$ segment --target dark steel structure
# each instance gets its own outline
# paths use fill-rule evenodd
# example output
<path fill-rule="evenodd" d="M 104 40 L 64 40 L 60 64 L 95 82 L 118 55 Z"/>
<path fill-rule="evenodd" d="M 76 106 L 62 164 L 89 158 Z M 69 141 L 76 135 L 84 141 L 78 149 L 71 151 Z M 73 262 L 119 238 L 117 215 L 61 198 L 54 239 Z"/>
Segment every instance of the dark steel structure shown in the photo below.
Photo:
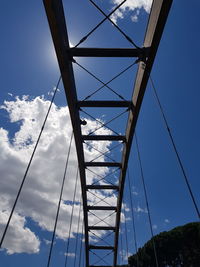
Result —
<path fill-rule="evenodd" d="M 89 259 L 89 254 L 91 250 L 109 250 L 113 251 L 113 261 L 112 266 L 116 267 L 117 263 L 118 242 L 119 236 L 120 219 L 125 179 L 129 156 L 135 128 L 146 87 L 162 34 L 170 8 L 172 0 L 154 0 L 152 6 L 142 48 L 78 48 L 70 48 L 63 7 L 62 0 L 44 0 L 45 7 L 52 36 L 62 77 L 71 118 L 76 146 L 78 159 L 82 191 L 85 235 L 86 267 L 92 266 Z M 72 63 L 74 57 L 133 57 L 138 58 L 138 68 L 135 83 L 133 87 L 133 92 L 132 99 L 128 101 L 79 101 L 77 95 Z M 83 135 L 81 130 L 80 115 L 80 108 L 85 107 L 93 107 L 128 108 L 128 117 L 125 135 Z M 84 141 L 95 141 L 100 142 L 104 141 L 123 142 L 123 149 L 121 162 L 109 162 L 93 161 L 87 162 L 85 161 L 83 145 Z M 105 184 L 86 184 L 86 167 L 112 168 L 119 168 L 120 172 L 118 184 L 111 185 Z M 115 190 L 117 193 L 117 206 L 92 206 L 88 205 L 87 194 L 87 190 Z M 101 226 L 89 225 L 88 218 L 90 210 L 104 210 L 116 213 L 115 226 Z M 89 243 L 89 233 L 91 230 L 100 231 L 113 231 L 114 235 L 114 242 L 112 246 L 94 246 Z"/>

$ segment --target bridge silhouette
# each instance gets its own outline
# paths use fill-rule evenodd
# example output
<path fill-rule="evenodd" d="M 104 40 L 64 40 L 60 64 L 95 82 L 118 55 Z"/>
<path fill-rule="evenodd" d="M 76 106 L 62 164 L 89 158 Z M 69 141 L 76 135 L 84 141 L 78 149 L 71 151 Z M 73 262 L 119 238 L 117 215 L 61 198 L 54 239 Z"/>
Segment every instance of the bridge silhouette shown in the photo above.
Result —
<path fill-rule="evenodd" d="M 80 266 L 92 267 L 107 266 L 116 267 L 119 263 L 119 248 L 122 236 L 120 240 L 120 222 L 123 218 L 125 225 L 125 233 L 126 247 L 128 236 L 126 222 L 126 208 L 123 202 L 124 187 L 126 178 L 129 189 L 135 249 L 137 253 L 136 231 L 134 221 L 134 205 L 131 195 L 131 181 L 128 166 L 133 141 L 135 137 L 136 146 L 145 198 L 151 234 L 153 238 L 153 230 L 148 200 L 148 194 L 146 189 L 139 144 L 135 130 L 141 106 L 149 79 L 151 84 L 179 163 L 195 209 L 199 218 L 199 211 L 172 135 L 152 79 L 150 74 L 172 2 L 173 1 L 154 0 L 151 9 L 142 47 L 138 46 L 112 19 L 112 14 L 122 6 L 127 0 L 123 1 L 107 15 L 94 1 L 90 0 L 91 4 L 102 14 L 103 18 L 97 25 L 74 46 L 70 47 L 62 0 L 43 0 L 61 73 L 47 114 L 15 202 L 1 240 L 1 247 L 6 234 L 7 230 L 33 158 L 59 85 L 62 78 L 73 128 L 69 144 L 64 176 L 62 181 L 60 195 L 48 260 L 47 266 L 50 266 L 53 247 L 66 175 L 71 148 L 72 141 L 75 140 L 78 162 L 78 167 L 75 186 L 66 256 L 65 266 L 67 266 L 67 257 L 73 217 L 75 199 L 78 180 L 80 178 L 82 197 L 80 201 L 79 216 L 77 228 L 77 233 L 82 226 L 82 236 L 84 236 L 84 251 L 81 243 L 80 252 L 75 261 Z M 111 23 L 114 30 L 118 31 L 132 46 L 132 48 L 101 48 L 79 47 L 106 21 Z M 105 82 L 101 79 L 89 68 L 84 66 L 81 61 L 82 58 L 106 58 L 107 62 L 114 58 L 127 58 L 134 60 L 118 73 Z M 75 68 L 79 69 L 84 72 L 91 78 L 99 82 L 102 85 L 84 97 L 82 91 L 80 96 L 76 85 Z M 119 92 L 112 87 L 111 83 L 122 77 L 128 70 L 134 73 L 137 66 L 133 87 L 128 94 L 123 91 Z M 94 121 L 95 125 L 88 133 L 84 128 L 90 120 Z M 89 157 L 85 152 L 85 147 L 96 152 L 94 158 Z M 153 246 L 155 258 L 155 266 L 158 267 L 156 245 L 153 241 Z M 99 119 L 100 113 L 107 114 L 108 120 Z M 100 245 L 92 241 L 93 237 L 99 240 Z M 91 225 L 91 217 L 96 219 L 96 223 Z M 77 244 L 75 244 L 75 255 L 77 255 Z M 102 146 L 107 148 L 103 151 L 99 150 Z M 96 257 L 96 260 L 91 261 L 92 255 Z M 81 221 L 81 213 L 83 213 L 83 221 Z M 91 172 L 95 179 L 90 178 Z"/>

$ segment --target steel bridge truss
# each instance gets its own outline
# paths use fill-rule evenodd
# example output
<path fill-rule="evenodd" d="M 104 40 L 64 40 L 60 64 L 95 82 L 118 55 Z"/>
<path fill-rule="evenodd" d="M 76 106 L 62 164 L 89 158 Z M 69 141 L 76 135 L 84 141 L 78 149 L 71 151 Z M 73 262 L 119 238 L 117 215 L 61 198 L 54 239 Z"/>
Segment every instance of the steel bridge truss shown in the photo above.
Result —
<path fill-rule="evenodd" d="M 117 263 L 118 244 L 120 223 L 120 219 L 125 179 L 129 156 L 137 120 L 148 80 L 166 21 L 172 1 L 173 0 L 154 0 L 150 14 L 143 45 L 141 48 L 80 48 L 78 47 L 70 48 L 62 0 L 43 0 L 45 7 L 52 36 L 62 77 L 71 118 L 76 146 L 81 182 L 84 218 L 86 267 L 98 266 L 97 263 L 103 261 L 106 266 L 112 266 L 116 267 Z M 74 57 L 121 57 L 136 58 L 138 68 L 134 85 L 132 97 L 129 102 L 123 99 L 119 101 L 113 100 L 102 101 L 98 100 L 88 100 L 80 101 L 77 96 L 73 67 L 72 64 L 75 63 Z M 80 112 L 86 108 L 93 108 L 91 107 L 106 108 L 115 108 L 124 109 L 128 114 L 127 124 L 124 135 L 116 133 L 105 135 L 98 135 L 98 129 L 108 126 L 106 123 L 99 122 L 99 128 L 87 134 L 83 134 L 82 127 L 84 127 L 85 121 L 81 121 Z M 96 148 L 92 146 L 93 142 L 108 142 L 108 141 L 122 146 L 121 162 L 114 161 L 109 155 L 110 150 L 106 152 L 100 152 L 100 156 L 90 161 L 85 161 L 84 149 L 84 145 L 91 146 L 91 150 Z M 103 251 L 108 255 L 113 255 L 113 262 L 108 264 L 105 257 L 99 256 L 94 251 Z M 96 182 L 88 184 L 87 176 L 90 171 L 100 179 Z M 116 205 L 111 205 L 106 202 L 106 197 L 110 194 L 116 195 Z M 100 240 L 106 243 L 100 246 L 90 243 L 91 235 Z M 99 260 L 92 265 L 90 262 L 90 253 L 96 255 Z M 118 179 L 117 183 L 109 182 L 109 175 L 117 175 Z M 98 174 L 98 168 L 107 168 L 108 172 L 103 176 Z M 92 206 L 88 198 L 88 194 L 92 194 L 97 200 Z M 90 225 L 90 216 L 93 216 L 98 219 L 96 224 Z M 113 235 L 113 245 L 106 241 L 105 237 Z M 114 217 L 114 222 L 112 225 L 105 220 L 110 217 Z M 98 216 L 98 211 L 104 212 L 104 218 Z M 102 156 L 108 159 L 107 161 L 97 160 Z M 106 19 L 110 21 L 110 17 L 104 14 Z M 99 197 L 96 192 L 100 192 L 100 195 L 105 197 Z M 102 85 L 107 87 L 108 83 Z M 104 235 L 100 235 L 103 230 Z"/>

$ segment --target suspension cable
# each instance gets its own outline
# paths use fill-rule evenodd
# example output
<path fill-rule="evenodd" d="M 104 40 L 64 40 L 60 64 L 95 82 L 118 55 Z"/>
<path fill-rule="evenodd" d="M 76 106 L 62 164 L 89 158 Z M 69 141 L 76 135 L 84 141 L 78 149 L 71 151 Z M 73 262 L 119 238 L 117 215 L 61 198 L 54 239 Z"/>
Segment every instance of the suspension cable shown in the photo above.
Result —
<path fill-rule="evenodd" d="M 109 226 L 113 226 L 112 225 L 107 223 L 108 222 L 105 222 L 106 219 L 112 216 L 115 212 L 114 210 L 114 212 L 110 214 L 102 219 L 101 218 L 96 216 L 97 215 L 92 214 L 100 220 L 100 221 L 97 222 L 92 225 L 93 226 L 94 226 L 100 223 L 100 222 L 104 222 L 105 223 Z M 91 211 L 90 212 L 91 214 Z"/>
<path fill-rule="evenodd" d="M 83 233 L 84 223 L 82 218 L 82 227 L 81 240 L 80 248 L 79 259 L 79 265 L 77 266 L 81 267 L 82 252 L 83 242 Z"/>
<path fill-rule="evenodd" d="M 75 200 L 77 188 L 78 176 L 78 167 L 77 170 L 76 177 L 75 186 L 73 198 L 72 209 L 71 213 L 70 222 L 70 223 L 68 235 L 67 246 L 65 259 L 65 263 L 64 266 L 66 267 L 67 265 L 68 258 L 69 244 L 70 239 L 71 235 L 72 222 L 73 218 L 74 208 L 75 204 Z"/>
<path fill-rule="evenodd" d="M 116 173 L 116 172 L 120 170 L 120 167 L 117 168 L 110 172 L 106 175 L 103 177 L 94 172 L 87 168 L 87 170 L 91 171 L 93 173 L 99 177 L 101 178 L 101 179 L 97 181 L 92 183 L 92 185 L 96 184 L 102 180 L 104 180 L 109 183 L 113 185 L 115 185 L 115 184 L 111 182 L 104 178 L 107 178 L 112 175 Z"/>
<path fill-rule="evenodd" d="M 109 202 L 105 201 L 106 198 L 111 197 L 109 195 L 103 198 L 102 198 L 98 196 L 94 193 L 90 191 L 87 192 L 91 194 L 100 200 L 100 202 L 103 202 L 110 206 L 112 206 Z M 91 205 L 94 206 L 97 204 L 95 203 L 93 204 Z M 96 200 L 96 199 L 95 198 L 95 200 Z M 94 200 L 94 202 L 95 202 L 95 201 Z"/>
<path fill-rule="evenodd" d="M 109 236 L 113 235 L 114 232 L 113 231 L 109 233 L 108 234 L 103 236 L 103 238 L 100 238 L 97 234 L 96 236 L 101 240 L 105 242 L 105 241 Z M 94 235 L 95 235 L 91 230 L 89 231 Z M 111 244 L 107 243 L 107 240 L 106 243 L 109 244 L 109 247 L 110 245 Z"/>
<path fill-rule="evenodd" d="M 79 110 L 94 120 L 100 124 L 101 124 L 102 127 L 100 128 L 105 127 L 110 130 L 114 133 L 119 136 L 119 133 L 118 133 L 112 129 L 108 126 L 104 124 L 104 123 L 97 119 L 93 116 L 87 112 L 83 110 L 80 108 Z M 87 135 L 89 136 L 94 132 L 91 132 Z M 94 130 L 97 131 L 97 129 Z"/>
<path fill-rule="evenodd" d="M 106 155 L 109 153 L 123 144 L 123 142 L 120 142 L 120 143 L 114 146 L 108 150 L 104 152 L 99 151 L 100 153 L 100 155 L 96 157 L 92 160 L 91 161 L 91 162 L 103 156 L 109 157 Z M 113 158 L 112 161 L 116 162 Z"/>
<path fill-rule="evenodd" d="M 119 77 L 133 66 L 138 63 L 138 60 L 135 60 L 135 61 L 119 73 L 113 77 L 113 78 L 108 81 L 109 82 L 103 83 L 101 80 L 101 82 L 103 85 L 97 89 L 92 93 L 83 99 L 83 101 L 84 101 L 90 98 L 99 91 L 103 88 L 105 87 L 109 88 L 106 86 L 111 83 L 113 81 Z M 124 99 L 120 94 L 119 97 Z"/>
<path fill-rule="evenodd" d="M 115 170 L 110 173 L 109 173 L 103 177 L 103 176 L 100 175 L 88 168 L 85 169 L 88 171 L 89 171 L 95 175 L 100 178 L 99 180 L 95 181 L 90 185 L 92 185 L 96 184 L 103 180 L 108 183 L 112 185 L 116 185 L 115 184 L 106 179 L 106 178 L 110 176 L 119 170 L 121 168 L 119 168 Z"/>
<path fill-rule="evenodd" d="M 109 153 L 113 150 L 118 147 L 122 144 L 121 142 L 111 148 L 104 152 L 103 152 L 98 149 L 94 147 L 94 145 L 89 144 L 91 143 L 87 143 L 85 142 L 86 145 L 91 148 L 100 153 L 100 154 L 90 161 L 91 162 L 92 162 L 99 158 L 103 156 L 105 156 L 114 162 L 116 162 L 116 160 L 115 160 L 111 157 L 107 155 Z"/>
<path fill-rule="evenodd" d="M 116 162 L 116 160 L 115 160 L 111 157 L 107 155 L 110 151 L 111 150 L 108 150 L 104 152 L 103 152 L 96 148 L 92 145 L 88 143 L 84 143 L 87 144 L 85 145 L 98 152 L 100 152 L 98 153 L 100 154 L 93 159 L 89 161 L 92 162 L 93 162 L 97 159 L 103 156 L 107 157 L 109 159 L 114 162 Z"/>
<path fill-rule="evenodd" d="M 124 223 L 125 221 L 124 227 L 125 225 L 125 234 L 126 246 L 127 258 L 127 262 L 128 260 L 128 250 L 129 252 L 128 239 L 127 227 L 126 218 L 126 212 L 125 207 L 123 201 L 122 203 L 122 207 L 124 210 L 124 215 L 125 219 Z"/>
<path fill-rule="evenodd" d="M 200 212 L 193 193 L 192 190 L 191 186 L 184 167 L 176 145 L 167 120 L 164 110 L 162 106 L 156 89 L 152 78 L 151 75 L 149 75 L 151 84 L 153 89 L 154 95 L 155 98 L 157 102 L 163 118 L 169 137 L 175 153 L 181 170 L 186 184 L 188 190 L 194 206 L 198 217 L 200 221 Z"/>
<path fill-rule="evenodd" d="M 130 110 L 129 109 L 129 108 L 125 110 L 116 116 L 105 123 L 104 123 L 100 126 L 98 127 L 87 135 L 92 135 L 93 134 L 100 129 L 104 127 L 107 127 L 107 124 L 109 124 L 123 115 Z"/>
<path fill-rule="evenodd" d="M 97 195 L 94 196 L 100 199 L 100 201 L 99 199 L 96 203 L 95 200 L 96 200 L 95 198 L 94 203 L 93 202 L 92 206 L 95 206 L 103 201 L 103 202 L 109 205 L 110 205 L 110 203 L 108 204 L 108 202 L 104 200 L 106 199 L 114 195 L 112 194 L 114 193 L 110 194 L 109 194 L 103 198 L 101 198 L 97 197 Z M 92 191 L 87 191 L 90 192 Z"/>
<path fill-rule="evenodd" d="M 100 25 L 105 21 L 118 9 L 119 9 L 119 7 L 123 5 L 127 0 L 125 0 L 122 2 L 108 14 L 105 18 L 92 29 L 87 35 L 82 38 L 74 48 L 78 47 L 80 44 L 87 40 L 87 39 Z"/>
<path fill-rule="evenodd" d="M 138 49 L 142 49 L 141 48 L 137 46 L 135 42 L 122 30 L 120 28 L 117 24 L 110 19 L 110 17 L 108 17 L 108 20 L 112 23 L 113 27 L 114 25 L 116 29 L 117 28 L 120 33 L 136 48 Z M 90 0 L 89 1 L 105 16 L 107 15 L 103 12 L 103 10 L 99 8 L 99 7 L 94 1 Z"/>
<path fill-rule="evenodd" d="M 148 214 L 148 218 L 150 227 L 150 229 L 152 240 L 153 247 L 156 264 L 156 267 L 159 267 L 158 262 L 157 254 L 154 238 L 152 222 L 151 217 L 149 205 L 147 193 L 145 182 L 143 170 L 141 158 L 140 153 L 138 141 L 136 133 L 135 134 L 136 146 L 138 157 L 139 165 L 140 167 L 141 177 L 144 193 L 146 205 L 147 210 Z"/>
<path fill-rule="evenodd" d="M 119 237 L 122 237 L 120 238 L 121 240 L 121 262 L 122 266 L 124 262 L 124 257 L 125 259 L 124 254 L 123 247 L 122 232 L 123 232 L 121 218 L 120 216 L 120 226 L 119 233 Z M 123 207 L 123 200 L 122 202 L 122 209 Z M 121 217 L 122 212 L 120 215 Z"/>
<path fill-rule="evenodd" d="M 105 256 L 106 257 L 113 253 L 112 249 L 111 251 L 107 253 L 107 254 L 103 256 L 104 257 L 100 259 L 93 264 L 95 265 L 101 261 L 107 262 L 103 260 L 104 258 L 105 260 Z M 96 256 L 97 256 L 97 255 L 96 254 Z M 107 264 L 108 264 L 109 263 L 107 263 Z"/>
<path fill-rule="evenodd" d="M 90 213 L 98 219 L 100 220 L 91 226 L 94 226 L 100 223 L 101 222 L 103 222 L 109 226 L 113 227 L 112 226 L 111 224 L 106 222 L 105 220 L 110 217 L 115 213 L 115 211 L 111 213 L 105 217 L 103 219 L 98 216 L 92 212 L 90 210 Z"/>
<path fill-rule="evenodd" d="M 84 249 L 82 255 L 83 253 L 83 266 L 87 266 L 85 265 L 86 261 L 86 257 L 85 253 L 86 255 L 85 251 Z"/>
<path fill-rule="evenodd" d="M 96 202 L 93 204 L 91 205 L 94 206 L 95 206 L 103 201 L 104 202 L 108 204 L 108 202 L 104 200 L 106 199 L 112 196 L 113 195 L 108 195 L 106 196 L 100 200 Z M 90 192 L 91 192 L 91 191 L 90 190 Z M 97 197 L 97 196 L 96 195 L 96 197 Z M 95 200 L 96 200 L 96 199 L 95 198 Z M 110 205 L 110 204 L 109 203 L 109 205 Z"/>
<path fill-rule="evenodd" d="M 109 86 L 107 85 L 108 83 L 107 84 L 103 82 L 96 76 L 80 64 L 76 61 L 73 59 L 73 63 L 75 63 L 81 68 L 84 70 L 90 75 L 102 84 L 104 85 L 100 87 L 102 88 L 97 89 L 92 95 L 93 95 L 98 91 L 104 87 L 105 87 L 111 91 L 121 99 L 125 101 L 125 99 L 114 90 Z M 86 98 L 87 100 L 90 96 L 91 98 L 91 95 Z"/>
<path fill-rule="evenodd" d="M 47 266 L 48 267 L 50 266 L 51 259 L 53 246 L 54 242 L 55 236 L 57 225 L 58 219 L 60 208 L 63 192 L 65 182 L 66 178 L 66 174 L 68 166 L 69 159 L 71 148 L 72 141 L 73 137 L 73 130 L 71 134 L 70 140 L 67 156 L 64 172 L 61 188 L 59 201 L 58 204 L 56 216 L 55 221 L 53 233 L 51 242 L 51 246 L 50 247 L 48 259 Z"/>
<path fill-rule="evenodd" d="M 121 262 L 121 256 L 120 249 L 120 245 L 118 245 L 118 249 L 117 258 L 117 264 L 119 265 L 123 264 Z M 121 235 L 120 230 L 119 232 L 119 241 L 121 237 Z"/>
<path fill-rule="evenodd" d="M 121 228 L 120 234 L 121 232 L 120 238 L 121 236 L 121 260 L 122 266 L 124 262 L 124 258 L 123 247 L 122 234 L 122 229 Z M 120 226 L 122 227 L 122 225 Z"/>
<path fill-rule="evenodd" d="M 129 194 L 131 207 L 132 221 L 133 231 L 134 237 L 135 251 L 137 259 L 137 267 L 139 266 L 138 256 L 137 251 L 138 253 L 137 239 L 136 234 L 135 219 L 134 212 L 133 201 L 131 191 L 132 185 L 131 187 L 131 182 L 130 178 L 129 167 L 127 170 L 128 176 Z"/>
<path fill-rule="evenodd" d="M 101 241 L 103 241 L 106 245 L 111 246 L 111 244 L 104 239 L 106 238 L 102 238 L 93 232 L 94 231 L 89 230 L 89 232 Z M 109 235 L 111 234 L 110 232 Z M 98 242 L 98 241 L 97 240 L 97 242 Z"/>
<path fill-rule="evenodd" d="M 77 231 L 76 236 L 75 251 L 74 266 L 75 267 L 76 263 L 77 250 L 78 242 L 78 236 L 80 221 L 80 217 L 82 208 L 81 201 L 81 197 L 79 203 L 80 201 L 79 213 L 78 218 Z"/>
<path fill-rule="evenodd" d="M 103 259 L 112 253 L 114 252 L 112 251 L 108 253 L 103 257 L 101 257 L 97 254 L 95 252 L 91 251 L 91 253 L 95 255 L 95 256 L 99 258 L 99 260 L 94 263 L 94 265 L 100 262 L 101 261 L 102 261 L 107 265 L 109 265 L 109 263 Z"/>
<path fill-rule="evenodd" d="M 119 133 L 118 133 L 109 127 L 107 125 L 109 124 L 123 115 L 130 110 L 129 109 L 128 107 L 127 109 L 122 112 L 113 118 L 108 121 L 104 123 L 103 123 L 99 120 L 95 118 L 91 115 L 85 111 L 81 109 L 79 110 L 81 111 L 96 121 L 102 125 L 98 127 L 92 131 L 88 134 L 89 136 L 93 134 L 98 130 L 104 127 L 108 128 L 110 130 L 115 133 L 115 134 L 119 136 Z"/>
<path fill-rule="evenodd" d="M 20 186 L 15 200 L 11 211 L 5 228 L 0 242 L 0 250 L 1 248 L 6 234 L 12 217 L 16 206 L 20 195 L 24 184 L 29 170 L 31 164 L 36 151 L 38 145 L 46 123 L 48 117 L 53 103 L 57 92 L 58 91 L 58 87 L 60 83 L 61 79 L 61 75 L 59 78 L 53 95 L 47 112 L 42 126 L 36 142 L 32 153 L 28 164 L 23 178 Z"/>

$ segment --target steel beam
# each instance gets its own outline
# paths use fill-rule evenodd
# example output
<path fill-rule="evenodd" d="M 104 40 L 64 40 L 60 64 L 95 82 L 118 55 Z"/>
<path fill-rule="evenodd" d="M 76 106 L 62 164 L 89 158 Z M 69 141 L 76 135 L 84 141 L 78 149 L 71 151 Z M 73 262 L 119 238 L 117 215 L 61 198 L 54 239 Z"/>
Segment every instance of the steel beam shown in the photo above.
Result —
<path fill-rule="evenodd" d="M 125 142 L 126 141 L 126 137 L 125 136 L 117 135 L 113 136 L 115 135 L 82 135 L 83 142 L 84 141 L 121 141 Z"/>
<path fill-rule="evenodd" d="M 114 185 L 86 185 L 86 189 L 89 190 L 87 189 L 100 190 L 119 190 L 119 187 Z"/>
<path fill-rule="evenodd" d="M 126 173 L 130 151 L 136 124 L 148 80 L 165 24 L 172 1 L 173 0 L 154 0 L 151 11 L 144 41 L 144 48 L 140 49 L 124 49 L 74 48 L 70 49 L 62 3 L 62 0 L 43 0 L 45 7 L 53 40 L 56 52 L 64 86 L 74 133 L 81 181 L 83 204 L 85 233 L 86 267 L 89 267 L 89 249 L 110 249 L 114 250 L 114 257 L 113 266 L 116 267 L 117 261 L 117 255 L 119 234 L 120 218 L 123 194 Z M 121 136 L 117 137 L 93 136 L 87 137 L 81 135 L 80 117 L 79 110 L 80 107 L 130 107 L 130 101 L 90 101 L 78 102 L 72 65 L 72 56 L 99 57 L 133 57 L 134 55 L 144 61 L 139 63 L 138 69 L 134 86 L 133 95 L 131 101 L 131 107 L 134 107 L 134 111 L 130 109 L 125 137 L 121 140 Z M 87 193 L 88 187 L 86 183 L 85 167 L 120 167 L 121 169 L 119 180 L 119 191 L 117 203 L 117 210 L 115 227 L 103 226 L 88 226 L 88 218 Z M 83 140 L 92 140 L 101 141 L 105 140 L 118 141 L 126 141 L 123 151 L 121 163 L 109 162 L 85 162 L 83 150 Z M 89 246 L 88 230 L 111 230 L 115 231 L 115 235 L 114 246 Z"/>
<path fill-rule="evenodd" d="M 113 206 L 87 206 L 88 211 L 91 210 L 110 210 L 108 211 L 112 210 L 117 211 L 117 207 Z"/>
<path fill-rule="evenodd" d="M 86 183 L 86 179 L 84 162 L 83 143 L 82 145 L 81 135 L 80 118 L 79 111 L 77 107 L 77 96 L 75 83 L 73 71 L 71 58 L 67 50 L 69 47 L 69 43 L 67 30 L 66 26 L 62 0 L 43 0 L 49 24 L 52 37 L 54 44 L 59 66 L 61 73 L 70 114 L 74 135 L 78 160 L 82 192 L 84 218 L 85 236 L 86 266 L 89 266 L 88 231 L 88 223 L 87 204 Z"/>
<path fill-rule="evenodd" d="M 121 163 L 117 162 L 85 162 L 85 166 L 88 167 L 117 167 L 121 168 Z"/>
<path fill-rule="evenodd" d="M 114 248 L 115 246 L 114 255 L 114 261 L 113 266 L 116 267 L 117 263 L 117 258 L 118 244 L 119 234 L 120 218 L 124 186 L 126 173 L 130 151 L 137 121 L 140 109 L 145 91 L 149 77 L 157 51 L 161 38 L 168 15 L 172 2 L 172 0 L 154 0 L 152 6 L 146 31 L 144 42 L 144 47 L 150 47 L 148 57 L 145 63 L 140 61 L 133 90 L 133 94 L 132 99 L 134 107 L 134 113 L 129 111 L 129 116 L 126 131 L 126 138 L 127 142 L 124 148 L 122 158 L 122 166 L 119 183 L 119 194 L 117 206 L 118 208 L 116 216 L 116 226 L 115 241 Z"/>
<path fill-rule="evenodd" d="M 112 246 L 101 246 L 89 245 L 89 249 L 98 250 L 114 250 L 114 247 Z"/>
<path fill-rule="evenodd" d="M 115 227 L 109 226 L 88 226 L 88 230 L 103 230 L 110 231 L 108 230 L 115 231 Z"/>
<path fill-rule="evenodd" d="M 132 48 L 69 48 L 71 49 L 67 48 L 67 49 L 70 55 L 76 57 L 136 57 L 140 58 L 148 55 L 149 48 L 146 48 L 146 47 L 142 49 Z"/>
<path fill-rule="evenodd" d="M 126 107 L 124 108 L 129 108 L 133 107 L 132 102 L 130 101 L 78 101 L 77 105 L 79 106 L 77 107 L 94 107 L 92 108 L 101 107 L 107 107 L 111 108 L 116 107 L 121 108 Z"/>

